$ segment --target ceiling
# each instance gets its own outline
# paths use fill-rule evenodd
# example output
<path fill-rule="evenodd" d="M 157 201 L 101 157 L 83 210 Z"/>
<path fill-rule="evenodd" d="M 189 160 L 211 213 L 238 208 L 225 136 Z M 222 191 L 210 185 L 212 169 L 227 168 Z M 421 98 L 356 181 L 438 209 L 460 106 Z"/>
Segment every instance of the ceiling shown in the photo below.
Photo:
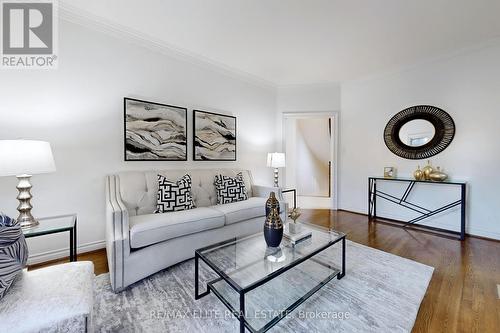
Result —
<path fill-rule="evenodd" d="M 469 47 L 500 36 L 500 0 L 494 0 L 149 0 L 61 0 L 65 7 L 100 19 L 107 23 L 127 28 L 171 48 L 181 51 L 208 62 L 262 79 L 276 85 L 339 82 L 355 79 L 398 66 L 408 65 L 452 51 Z"/>

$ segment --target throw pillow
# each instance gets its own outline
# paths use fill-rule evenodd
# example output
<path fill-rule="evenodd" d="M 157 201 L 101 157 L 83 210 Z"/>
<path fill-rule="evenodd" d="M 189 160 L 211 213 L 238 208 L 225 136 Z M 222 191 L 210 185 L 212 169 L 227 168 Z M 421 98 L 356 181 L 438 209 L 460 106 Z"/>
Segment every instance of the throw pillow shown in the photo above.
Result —
<path fill-rule="evenodd" d="M 2 214 L 0 217 L 0 301 L 14 281 L 18 274 L 21 273 L 26 264 L 28 257 L 28 250 L 26 242 L 20 226 L 16 221 Z"/>
<path fill-rule="evenodd" d="M 247 193 L 245 185 L 243 178 L 243 174 L 240 172 L 234 178 L 227 176 L 220 175 L 216 175 L 214 183 L 216 188 L 217 200 L 217 204 L 223 204 L 241 201 L 248 199 Z"/>
<path fill-rule="evenodd" d="M 167 212 L 188 210 L 194 208 L 195 208 L 191 193 L 191 177 L 187 174 L 175 182 L 170 181 L 165 177 L 159 174 L 158 176 L 157 208 L 155 213 L 162 213 Z"/>

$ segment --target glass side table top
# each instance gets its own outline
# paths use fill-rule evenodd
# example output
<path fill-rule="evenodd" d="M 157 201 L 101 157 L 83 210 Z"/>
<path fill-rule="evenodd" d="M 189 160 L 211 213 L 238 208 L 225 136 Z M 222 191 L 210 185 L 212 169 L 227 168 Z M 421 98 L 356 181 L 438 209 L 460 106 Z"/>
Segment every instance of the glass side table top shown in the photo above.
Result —
<path fill-rule="evenodd" d="M 313 236 L 294 245 L 284 237 L 279 248 L 268 248 L 262 233 L 240 238 L 236 238 L 198 250 L 199 255 L 206 261 L 212 263 L 211 267 L 220 274 L 225 275 L 237 285 L 238 289 L 243 289 L 250 288 L 270 275 L 279 274 L 280 270 L 286 269 L 287 267 L 317 251 L 321 251 L 334 243 L 338 242 L 345 234 L 309 224 L 302 224 L 304 228 L 308 229 L 312 231 Z"/>
<path fill-rule="evenodd" d="M 23 229 L 23 233 L 26 238 L 55 233 L 70 230 L 74 228 L 76 221 L 76 214 L 71 214 L 69 215 L 65 215 L 49 217 L 39 218 L 38 217 L 39 225 L 28 229 Z"/>

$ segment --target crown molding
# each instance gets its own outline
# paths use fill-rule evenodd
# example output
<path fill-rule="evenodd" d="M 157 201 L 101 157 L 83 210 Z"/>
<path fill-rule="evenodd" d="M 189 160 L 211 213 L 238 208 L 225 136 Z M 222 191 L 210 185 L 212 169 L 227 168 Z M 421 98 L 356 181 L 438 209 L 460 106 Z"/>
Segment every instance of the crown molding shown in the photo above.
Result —
<path fill-rule="evenodd" d="M 262 88 L 276 90 L 278 86 L 276 83 L 226 65 L 189 51 L 174 46 L 164 41 L 138 31 L 129 27 L 118 24 L 84 10 L 75 7 L 65 2 L 59 1 L 59 18 L 65 21 L 85 27 L 137 45 L 150 50 L 181 61 L 190 63 L 196 66 L 201 67 Z"/>

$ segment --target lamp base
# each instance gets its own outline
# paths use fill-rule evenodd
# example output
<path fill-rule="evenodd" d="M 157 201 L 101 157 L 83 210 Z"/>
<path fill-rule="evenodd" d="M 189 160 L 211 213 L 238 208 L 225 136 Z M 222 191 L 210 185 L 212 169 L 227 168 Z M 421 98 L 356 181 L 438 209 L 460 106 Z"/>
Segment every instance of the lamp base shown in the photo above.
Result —
<path fill-rule="evenodd" d="M 29 229 L 37 226 L 40 224 L 39 221 L 34 218 L 29 220 L 28 219 L 22 220 L 19 222 L 22 229 Z"/>
<path fill-rule="evenodd" d="M 31 228 L 39 225 L 39 222 L 32 216 L 31 212 L 32 206 L 30 202 L 32 196 L 30 191 L 32 187 L 30 181 L 31 175 L 20 175 L 16 177 L 20 180 L 16 188 L 17 188 L 19 192 L 17 198 L 19 202 L 17 209 L 19 211 L 19 215 L 17 221 L 23 229 Z"/>
<path fill-rule="evenodd" d="M 279 187 L 278 182 L 279 177 L 278 172 L 278 168 L 274 168 L 274 187 Z"/>

